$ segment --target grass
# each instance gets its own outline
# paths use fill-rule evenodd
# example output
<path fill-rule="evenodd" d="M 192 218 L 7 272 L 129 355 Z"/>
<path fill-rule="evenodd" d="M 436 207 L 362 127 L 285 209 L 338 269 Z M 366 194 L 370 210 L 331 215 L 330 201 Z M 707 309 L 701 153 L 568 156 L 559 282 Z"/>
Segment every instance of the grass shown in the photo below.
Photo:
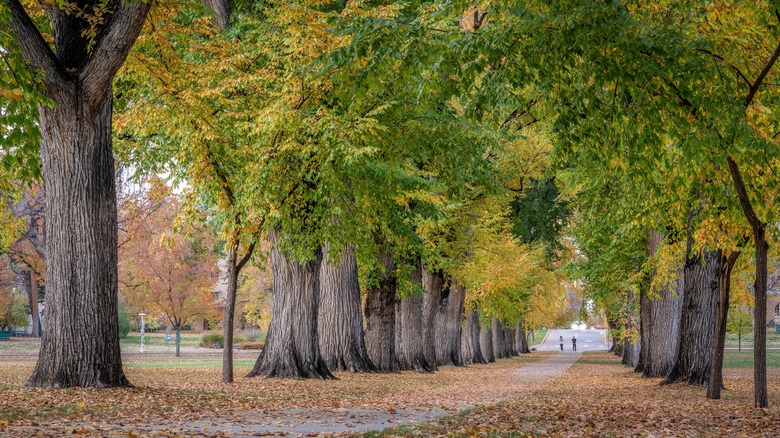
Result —
<path fill-rule="evenodd" d="M 529 339 L 529 346 L 533 346 L 541 344 L 548 330 L 547 328 L 542 328 L 536 330 L 533 335 L 533 339 Z"/>
<path fill-rule="evenodd" d="M 775 328 L 767 329 L 767 347 L 772 348 L 780 348 L 780 333 L 775 332 Z M 734 334 L 727 334 L 726 343 L 726 348 L 737 348 L 739 343 L 738 335 Z M 752 331 L 750 333 L 742 335 L 741 344 L 742 348 L 752 348 L 753 342 L 753 335 Z"/>
<path fill-rule="evenodd" d="M 724 354 L 724 368 L 753 368 L 754 363 L 753 356 L 753 351 L 744 351 L 740 352 L 731 350 L 727 350 Z M 776 350 L 767 350 L 767 368 L 780 368 L 780 351 Z"/>

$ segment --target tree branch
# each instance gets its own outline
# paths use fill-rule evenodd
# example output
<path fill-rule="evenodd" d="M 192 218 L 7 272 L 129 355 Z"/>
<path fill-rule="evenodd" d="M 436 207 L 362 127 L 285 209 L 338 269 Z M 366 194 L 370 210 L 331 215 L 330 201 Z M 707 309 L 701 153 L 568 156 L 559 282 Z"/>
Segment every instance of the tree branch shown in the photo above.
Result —
<path fill-rule="evenodd" d="M 758 89 L 769 72 L 770 71 L 780 55 L 780 43 L 778 45 L 770 58 L 767 62 L 759 75 L 754 83 L 750 87 L 750 89 L 745 101 L 745 107 L 749 106 L 757 93 Z"/>
<path fill-rule="evenodd" d="M 255 242 L 252 242 L 248 248 L 246 253 L 242 258 L 237 264 L 236 267 L 236 271 L 237 273 L 241 271 L 241 270 L 251 257 L 252 254 L 255 248 Z"/>
<path fill-rule="evenodd" d="M 8 24 L 14 33 L 23 58 L 33 67 L 42 71 L 45 75 L 44 84 L 50 89 L 56 89 L 65 86 L 68 81 L 65 71 L 29 16 L 19 0 L 4 0 L 11 13 L 12 18 Z"/>
<path fill-rule="evenodd" d="M 136 0 L 129 4 L 126 0 L 122 0 L 116 8 L 106 28 L 99 39 L 92 55 L 80 74 L 86 94 L 90 100 L 90 107 L 94 108 L 111 84 L 116 73 L 122 65 L 139 34 L 151 5 L 151 0 Z"/>

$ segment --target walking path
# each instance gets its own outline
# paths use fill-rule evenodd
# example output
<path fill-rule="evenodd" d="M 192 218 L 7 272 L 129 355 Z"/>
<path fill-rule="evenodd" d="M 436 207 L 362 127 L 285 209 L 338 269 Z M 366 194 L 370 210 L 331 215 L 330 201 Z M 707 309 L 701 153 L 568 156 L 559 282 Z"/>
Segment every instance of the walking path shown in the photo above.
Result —
<path fill-rule="evenodd" d="M 566 352 L 546 357 L 538 362 L 503 370 L 499 375 L 488 379 L 470 379 L 430 391 L 425 395 L 428 402 L 425 406 L 416 406 L 402 400 L 383 399 L 365 403 L 361 406 L 279 410 L 267 409 L 241 412 L 228 421 L 216 418 L 212 421 L 194 422 L 183 424 L 136 424 L 124 426 L 121 430 L 150 434 L 163 431 L 190 436 L 232 436 L 236 437 L 265 435 L 278 436 L 313 436 L 319 434 L 341 434 L 379 430 L 389 427 L 431 421 L 473 407 L 491 405 L 510 398 L 515 395 L 540 389 L 548 379 L 562 375 L 578 360 L 582 352 Z M 442 372 L 464 372 L 463 368 L 443 367 Z M 466 368 L 474 371 L 496 365 Z M 117 431 L 115 427 L 107 424 L 97 426 L 104 427 Z"/>

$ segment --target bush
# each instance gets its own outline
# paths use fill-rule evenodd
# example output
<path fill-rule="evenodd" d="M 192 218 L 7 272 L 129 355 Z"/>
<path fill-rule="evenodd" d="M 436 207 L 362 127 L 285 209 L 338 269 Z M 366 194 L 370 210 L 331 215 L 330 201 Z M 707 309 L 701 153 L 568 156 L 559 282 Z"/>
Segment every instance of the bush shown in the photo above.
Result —
<path fill-rule="evenodd" d="M 208 332 L 203 334 L 199 343 L 199 347 L 210 348 L 223 348 L 223 339 L 224 341 L 223 333 L 217 332 Z M 235 343 L 246 342 L 246 337 L 239 334 L 235 334 L 233 341 L 235 345 Z"/>
<path fill-rule="evenodd" d="M 118 314 L 119 338 L 125 338 L 131 330 L 131 324 L 129 319 L 127 315 L 127 312 L 124 306 L 121 303 L 118 308 Z"/>

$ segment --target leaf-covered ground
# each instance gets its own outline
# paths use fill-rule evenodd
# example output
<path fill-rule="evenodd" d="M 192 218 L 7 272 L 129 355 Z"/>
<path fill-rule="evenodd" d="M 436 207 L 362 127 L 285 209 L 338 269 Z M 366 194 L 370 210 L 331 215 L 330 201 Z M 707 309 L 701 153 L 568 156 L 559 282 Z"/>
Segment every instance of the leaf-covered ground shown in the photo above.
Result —
<path fill-rule="evenodd" d="M 237 359 L 237 382 L 232 385 L 221 385 L 219 359 L 161 359 L 155 356 L 135 357 L 125 368 L 136 388 L 105 390 L 82 389 L 47 390 L 23 388 L 23 383 L 33 368 L 33 362 L 0 358 L 0 436 L 51 436 L 78 434 L 97 436 L 257 436 L 248 425 L 261 419 L 273 419 L 278 434 L 296 435 L 296 426 L 320 415 L 339 421 L 361 424 L 360 412 L 385 413 L 380 422 L 390 426 L 423 412 L 450 416 L 422 426 L 391 429 L 375 434 L 397 436 L 776 436 L 780 433 L 780 368 L 769 368 L 770 407 L 767 411 L 752 408 L 752 370 L 741 367 L 725 371 L 727 390 L 720 401 L 705 400 L 704 389 L 680 385 L 658 386 L 658 379 L 643 379 L 620 365 L 618 358 L 607 353 L 587 353 L 561 376 L 535 382 L 520 371 L 540 369 L 566 355 L 534 354 L 486 365 L 463 368 L 444 367 L 437 374 L 363 375 L 339 374 L 338 381 L 305 381 L 242 379 L 254 360 L 248 356 Z"/>
<path fill-rule="evenodd" d="M 659 386 L 660 379 L 644 379 L 620 365 L 618 358 L 608 353 L 588 353 L 563 376 L 548 381 L 543 389 L 519 394 L 500 404 L 471 410 L 415 428 L 392 429 L 376 435 L 389 436 L 605 436 L 647 436 L 662 437 L 673 436 L 690 437 L 695 436 L 718 437 L 758 436 L 775 437 L 780 436 L 780 368 L 769 368 L 770 409 L 753 409 L 752 370 L 742 368 L 725 370 L 726 387 L 721 400 L 707 400 L 704 388 L 681 385 Z"/>

